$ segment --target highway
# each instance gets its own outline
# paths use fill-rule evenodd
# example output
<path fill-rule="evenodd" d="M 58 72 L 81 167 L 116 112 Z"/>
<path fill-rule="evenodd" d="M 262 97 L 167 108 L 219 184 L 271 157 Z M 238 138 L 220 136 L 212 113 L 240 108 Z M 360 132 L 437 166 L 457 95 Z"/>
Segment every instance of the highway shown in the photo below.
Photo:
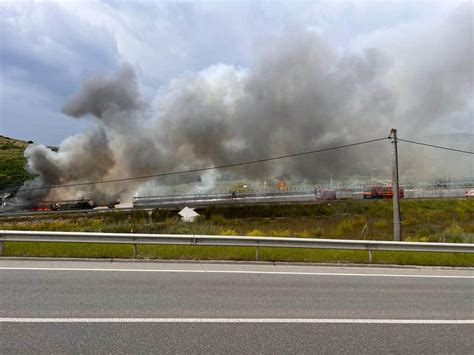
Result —
<path fill-rule="evenodd" d="M 176 263 L 108 261 L 0 260 L 0 348 L 3 353 L 216 353 L 430 353 L 468 354 L 474 347 L 474 271 L 470 269 L 430 268 L 384 268 L 232 263 Z"/>
<path fill-rule="evenodd" d="M 214 199 L 177 199 L 173 201 L 148 201 L 144 203 L 139 203 L 134 207 L 122 207 L 111 209 L 106 208 L 88 209 L 79 209 L 52 211 L 29 211 L 25 210 L 12 212 L 4 212 L 0 211 L 0 218 L 18 217 L 66 215 L 69 214 L 74 215 L 85 214 L 99 214 L 121 212 L 144 211 L 151 212 L 155 209 L 171 209 L 188 207 L 199 208 L 203 208 L 216 205 L 223 206 L 263 205 L 285 205 L 294 204 L 317 203 L 337 203 L 337 200 L 319 201 L 316 202 L 314 195 L 300 195 L 292 197 L 274 198 L 237 198 L 233 200 L 229 198 L 220 200 Z M 439 198 L 416 198 L 422 200 L 433 200 Z M 463 197 L 443 197 L 451 199 Z"/>
<path fill-rule="evenodd" d="M 133 206 L 125 207 L 118 207 L 111 209 L 101 207 L 92 209 L 73 209 L 53 211 L 32 211 L 28 210 L 10 211 L 0 211 L 0 217 L 13 217 L 43 215 L 68 214 L 79 214 L 125 212 L 137 210 L 142 210 L 151 211 L 155 208 L 182 208 L 186 206 L 191 207 L 204 207 L 216 205 L 226 206 L 245 205 L 272 204 L 294 204 L 315 202 L 316 198 L 314 192 L 301 191 L 297 192 L 270 193 L 263 195 L 258 195 L 251 193 L 240 193 L 236 198 L 232 198 L 230 193 L 225 194 L 193 195 L 185 195 L 135 198 Z"/>

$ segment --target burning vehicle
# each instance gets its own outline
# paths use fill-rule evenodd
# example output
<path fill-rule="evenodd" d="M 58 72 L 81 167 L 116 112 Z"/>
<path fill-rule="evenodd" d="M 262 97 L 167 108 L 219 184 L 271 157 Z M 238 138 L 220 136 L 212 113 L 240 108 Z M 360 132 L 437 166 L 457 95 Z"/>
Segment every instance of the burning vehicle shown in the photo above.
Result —
<path fill-rule="evenodd" d="M 98 207 L 107 207 L 111 209 L 114 208 L 118 204 L 120 204 L 120 200 L 119 198 L 115 200 L 104 204 L 98 203 L 92 199 L 69 200 L 61 201 L 45 201 L 48 205 L 50 210 L 56 211 L 67 210 L 73 210 L 92 209 Z"/>
<path fill-rule="evenodd" d="M 2 212 L 32 211 L 34 212 L 49 211 L 83 210 L 92 209 L 99 207 L 107 207 L 111 209 L 120 203 L 120 197 L 111 201 L 100 203 L 91 199 L 64 200 L 58 201 L 49 201 L 43 200 L 38 202 L 34 205 L 18 205 L 14 203 L 11 195 L 7 197 L 2 198 Z"/>
<path fill-rule="evenodd" d="M 82 200 L 70 200 L 53 202 L 49 203 L 49 208 L 54 211 L 67 210 L 88 209 L 92 209 L 96 206 L 95 205 L 94 201 L 90 199 L 86 199 Z"/>

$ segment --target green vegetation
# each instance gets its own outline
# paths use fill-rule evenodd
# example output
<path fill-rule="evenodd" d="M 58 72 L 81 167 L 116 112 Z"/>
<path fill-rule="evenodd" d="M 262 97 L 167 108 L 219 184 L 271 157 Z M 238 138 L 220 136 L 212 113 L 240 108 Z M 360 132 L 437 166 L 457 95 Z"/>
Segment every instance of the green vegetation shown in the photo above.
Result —
<path fill-rule="evenodd" d="M 133 258 L 133 247 L 129 245 L 117 245 L 66 243 L 42 243 L 20 242 L 16 243 L 4 242 L 4 255 L 9 256 L 75 257 L 112 258 Z M 240 260 L 249 261 L 256 260 L 256 248 L 246 247 L 189 246 L 160 246 L 138 245 L 136 257 L 144 259 L 206 260 Z M 362 251 L 327 250 L 280 248 L 259 248 L 259 261 L 287 262 L 368 263 L 368 252 Z M 469 266 L 474 266 L 474 256 L 470 254 L 435 253 L 397 252 L 373 252 L 373 263 L 383 264 L 416 265 Z"/>
<path fill-rule="evenodd" d="M 328 203 L 291 205 L 214 207 L 196 209 L 202 215 L 196 223 L 182 223 L 177 216 L 178 210 L 155 209 L 151 216 L 145 211 L 106 211 L 92 214 L 80 213 L 61 215 L 41 215 L 25 217 L 0 217 L 0 229 L 66 231 L 86 231 L 185 234 L 232 235 L 351 239 L 392 240 L 392 226 L 391 201 L 341 201 Z M 453 200 L 402 200 L 403 232 L 405 241 L 455 242 L 474 243 L 474 200 L 457 199 Z M 132 246 L 47 243 L 4 243 L 4 255 L 20 256 L 129 257 L 134 253 Z M 255 260 L 255 249 L 242 247 L 161 246 L 138 246 L 137 258 Z M 361 251 L 312 250 L 267 248 L 259 248 L 259 259 L 271 261 L 336 262 L 368 262 L 367 252 Z M 431 265 L 474 266 L 474 255 L 433 253 L 374 252 L 374 263 L 385 263 Z"/>
<path fill-rule="evenodd" d="M 35 176 L 26 171 L 25 166 L 26 162 L 23 153 L 28 144 L 28 142 L 5 137 L 0 135 L 0 191 L 9 188 L 14 188 L 22 185 L 24 181 L 31 179 Z"/>

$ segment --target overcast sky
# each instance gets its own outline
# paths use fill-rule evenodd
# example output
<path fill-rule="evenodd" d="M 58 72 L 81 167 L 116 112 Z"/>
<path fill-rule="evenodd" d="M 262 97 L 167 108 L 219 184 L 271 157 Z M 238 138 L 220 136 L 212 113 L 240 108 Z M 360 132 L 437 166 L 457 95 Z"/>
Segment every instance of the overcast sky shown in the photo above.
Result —
<path fill-rule="evenodd" d="M 153 101 L 172 79 L 198 71 L 219 63 L 245 68 L 253 68 L 262 44 L 280 37 L 291 28 L 301 28 L 316 32 L 335 49 L 357 51 L 390 32 L 392 38 L 402 29 L 445 17 L 460 5 L 454 1 L 439 1 L 347 2 L 333 1 L 329 2 L 311 1 L 303 2 L 247 1 L 186 2 L 118 1 L 66 1 L 54 2 L 0 1 L 0 134 L 50 145 L 57 145 L 68 136 L 83 130 L 92 122 L 72 118 L 60 113 L 65 99 L 75 92 L 84 78 L 96 73 L 111 73 L 123 62 L 130 63 L 137 73 L 140 88 L 146 100 Z M 470 134 L 472 132 L 472 109 L 459 122 L 471 122 Z M 465 38 L 474 49 L 472 33 Z M 465 75 L 474 75 L 472 70 Z"/>

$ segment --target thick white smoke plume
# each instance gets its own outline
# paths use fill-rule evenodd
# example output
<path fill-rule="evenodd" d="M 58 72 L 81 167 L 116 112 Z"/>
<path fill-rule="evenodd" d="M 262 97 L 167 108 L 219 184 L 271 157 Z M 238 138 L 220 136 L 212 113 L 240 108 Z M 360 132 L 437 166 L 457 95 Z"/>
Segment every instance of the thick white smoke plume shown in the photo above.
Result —
<path fill-rule="evenodd" d="M 95 125 L 90 131 L 65 139 L 56 153 L 41 145 L 31 145 L 25 152 L 29 169 L 40 176 L 24 187 L 59 185 L 144 175 L 244 161 L 387 136 L 391 127 L 398 128 L 400 137 L 413 138 L 443 132 L 452 117 L 465 117 L 466 126 L 456 129 L 472 135 L 473 91 L 473 15 L 471 6 L 461 6 L 454 14 L 438 22 L 407 26 L 395 32 L 379 33 L 359 44 L 358 49 L 344 50 L 333 48 L 311 31 L 293 29 L 262 49 L 251 68 L 243 68 L 220 64 L 209 67 L 200 72 L 173 80 L 153 104 L 146 104 L 140 96 L 137 80 L 132 66 L 124 65 L 115 73 L 87 79 L 79 90 L 65 103 L 63 112 L 72 117 L 94 116 Z M 370 175 L 371 170 L 390 171 L 390 146 L 387 141 L 346 150 L 232 169 L 234 175 L 258 179 L 282 175 L 306 178 L 328 177 L 330 173 L 348 178 L 358 174 Z M 401 144 L 402 173 L 423 177 L 447 176 L 469 177 L 472 158 L 457 157 L 433 166 L 434 157 L 440 157 L 440 151 L 429 155 L 426 150 Z M 143 181 L 38 191 L 18 195 L 30 201 L 46 198 L 75 198 L 88 196 L 113 196 L 124 191 L 134 193 Z M 169 177 L 168 182 L 179 182 L 182 177 Z"/>

